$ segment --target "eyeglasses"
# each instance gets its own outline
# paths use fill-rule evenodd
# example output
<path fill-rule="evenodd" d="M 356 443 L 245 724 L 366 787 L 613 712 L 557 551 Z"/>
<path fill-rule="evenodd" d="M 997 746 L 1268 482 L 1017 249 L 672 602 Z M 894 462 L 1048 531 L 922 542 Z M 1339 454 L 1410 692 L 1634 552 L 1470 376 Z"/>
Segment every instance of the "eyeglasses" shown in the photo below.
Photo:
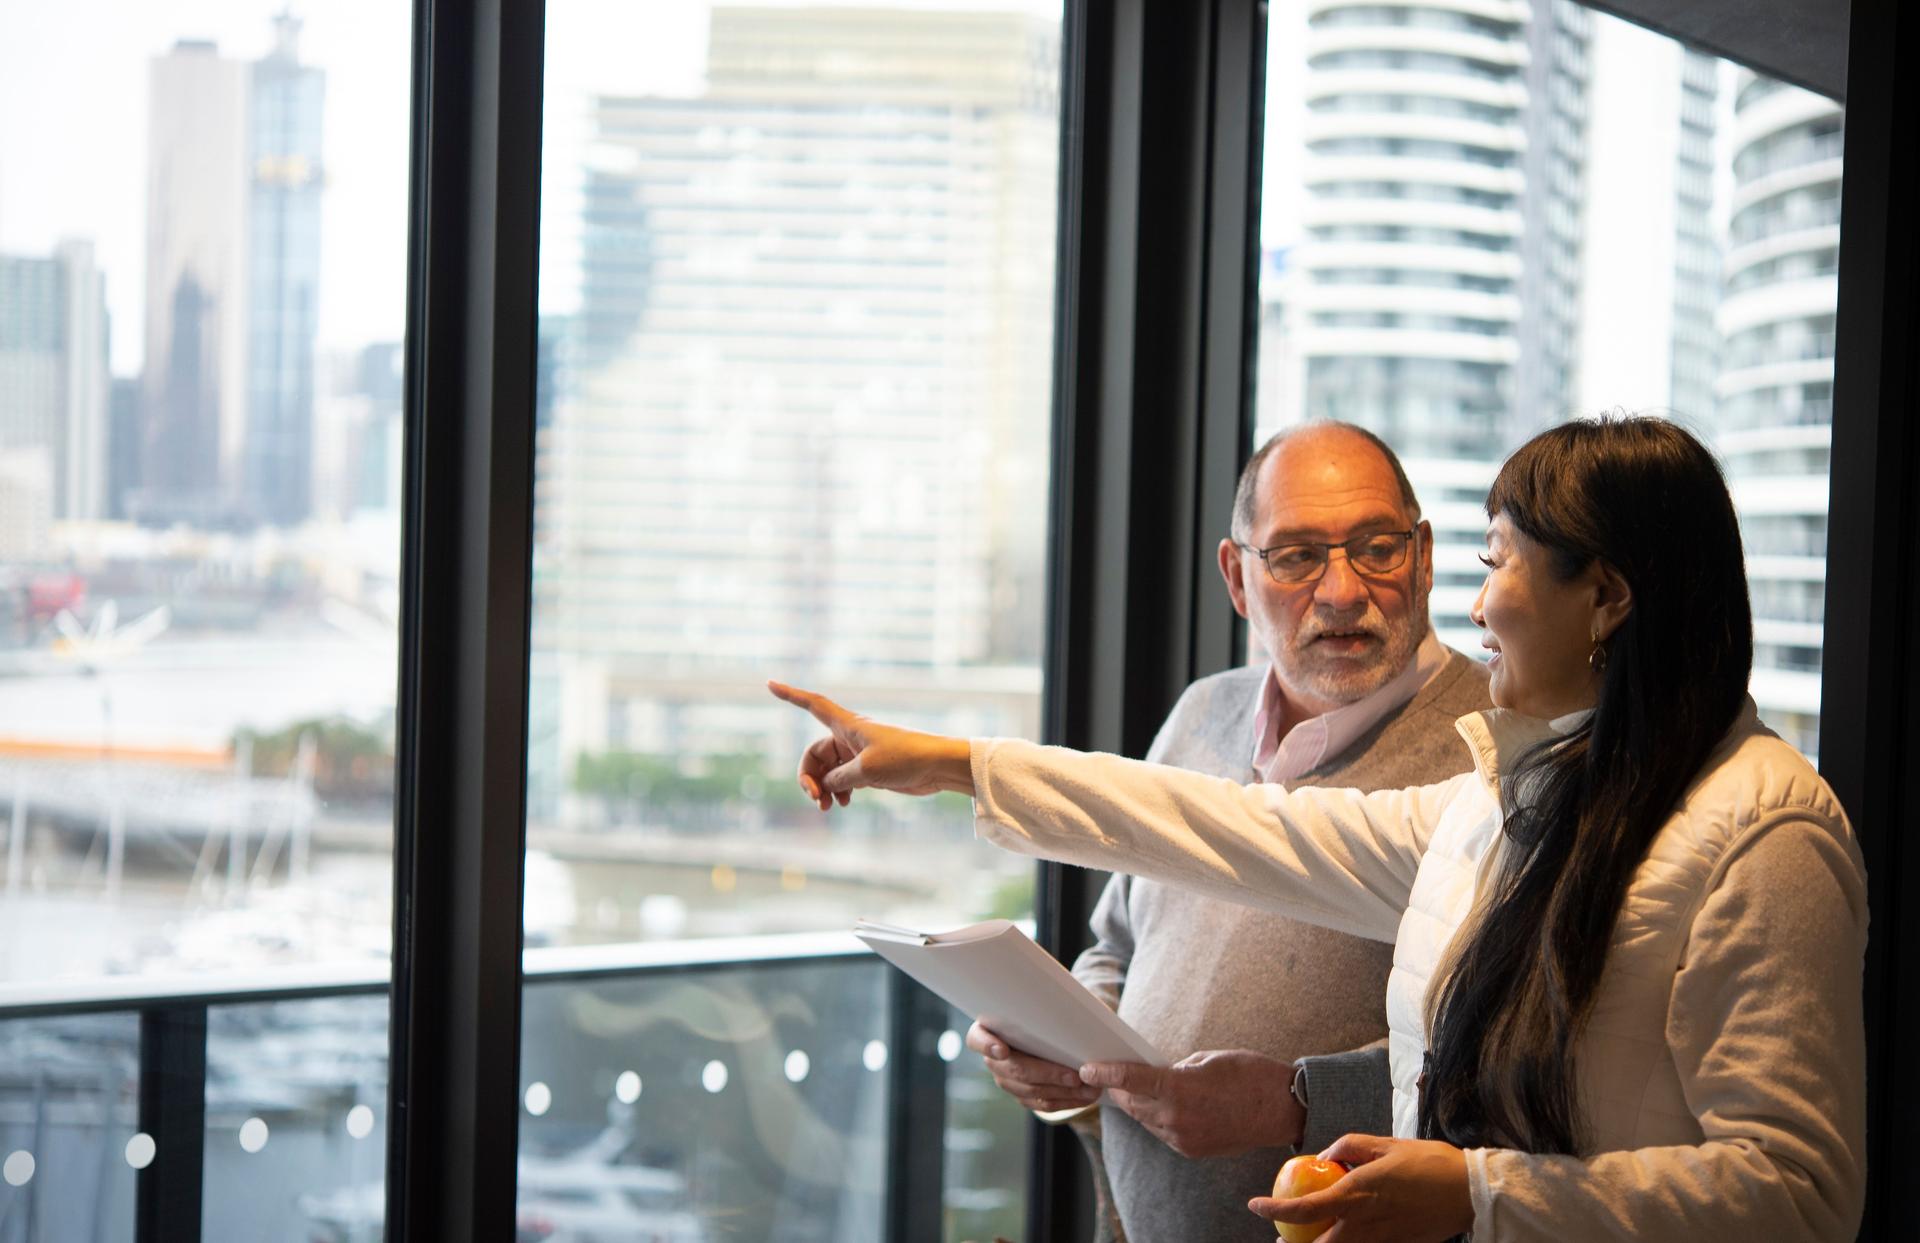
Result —
<path fill-rule="evenodd" d="M 1258 556 L 1272 579 L 1280 585 L 1298 585 L 1317 581 L 1325 573 L 1333 549 L 1341 548 L 1355 572 L 1380 576 L 1395 571 L 1405 562 L 1414 532 L 1405 530 L 1358 535 L 1339 543 L 1297 542 L 1277 545 L 1263 549 L 1236 542 L 1239 547 Z"/>

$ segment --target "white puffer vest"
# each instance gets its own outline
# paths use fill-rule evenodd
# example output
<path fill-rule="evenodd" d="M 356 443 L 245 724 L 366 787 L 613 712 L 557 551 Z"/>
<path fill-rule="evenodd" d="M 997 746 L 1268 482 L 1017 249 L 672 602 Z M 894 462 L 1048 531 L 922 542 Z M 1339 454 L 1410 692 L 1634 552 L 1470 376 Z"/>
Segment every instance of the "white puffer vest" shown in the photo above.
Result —
<path fill-rule="evenodd" d="M 1617 921 L 1601 983 L 1576 1054 L 1583 1110 L 1594 1152 L 1702 1142 L 1703 1133 L 1684 1099 L 1680 1077 L 1668 1052 L 1665 1031 L 1674 976 L 1683 964 L 1693 917 L 1748 833 L 1787 810 L 1847 837 L 1843 811 L 1806 760 L 1759 722 L 1752 701 L 1687 792 L 1634 875 Z M 1386 996 L 1396 1136 L 1417 1135 L 1418 1082 L 1427 1045 L 1426 996 L 1448 947 L 1472 911 L 1477 882 L 1491 866 L 1500 834 L 1498 784 L 1501 767 L 1550 734 L 1572 728 L 1579 714 L 1546 724 L 1497 710 L 1461 718 L 1457 726 L 1474 754 L 1476 771 L 1458 779 L 1416 875 L 1400 928 Z"/>

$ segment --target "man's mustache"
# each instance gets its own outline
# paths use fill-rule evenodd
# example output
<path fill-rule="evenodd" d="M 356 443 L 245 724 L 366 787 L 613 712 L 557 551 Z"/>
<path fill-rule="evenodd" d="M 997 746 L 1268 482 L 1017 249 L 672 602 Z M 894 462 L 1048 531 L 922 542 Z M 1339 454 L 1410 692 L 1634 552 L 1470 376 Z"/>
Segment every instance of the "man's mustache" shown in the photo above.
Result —
<path fill-rule="evenodd" d="M 1294 642 L 1296 648 L 1303 647 L 1323 637 L 1330 635 L 1359 635 L 1382 640 L 1388 638 L 1388 630 L 1383 617 L 1363 615 L 1351 620 L 1307 619 L 1296 632 Z"/>

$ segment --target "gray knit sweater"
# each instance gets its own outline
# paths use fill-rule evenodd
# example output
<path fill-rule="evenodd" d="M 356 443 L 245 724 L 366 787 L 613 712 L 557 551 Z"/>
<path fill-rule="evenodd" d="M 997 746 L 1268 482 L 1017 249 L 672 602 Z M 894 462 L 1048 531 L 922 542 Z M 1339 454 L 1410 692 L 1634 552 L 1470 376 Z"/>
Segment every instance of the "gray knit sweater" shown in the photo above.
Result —
<path fill-rule="evenodd" d="M 1310 1105 L 1302 1150 L 1318 1151 L 1347 1131 L 1391 1134 L 1383 997 L 1393 948 L 1116 873 L 1091 920 L 1096 942 L 1075 963 L 1073 972 L 1157 1047 L 1174 1059 L 1207 1049 L 1250 1049 L 1276 1058 L 1306 1061 Z M 1107 1222 L 1102 1236 L 1143 1243 L 1196 1240 L 1271 1243 L 1273 1227 L 1245 1210 L 1248 1197 L 1267 1193 L 1289 1150 L 1265 1149 L 1227 1158 L 1183 1159 L 1111 1104 L 1101 1105 L 1098 1128 L 1079 1127 L 1119 1223 Z M 1339 755 L 1291 784 L 1376 790 L 1431 784 L 1472 768 L 1470 753 L 1453 726 L 1458 717 L 1489 707 L 1486 670 L 1478 663 L 1452 650 L 1441 670 L 1404 705 L 1390 712 Z M 1182 695 L 1153 744 L 1147 759 L 1248 782 L 1259 780 L 1251 765 L 1253 728 L 1266 669 L 1240 668 L 1199 680 Z"/>

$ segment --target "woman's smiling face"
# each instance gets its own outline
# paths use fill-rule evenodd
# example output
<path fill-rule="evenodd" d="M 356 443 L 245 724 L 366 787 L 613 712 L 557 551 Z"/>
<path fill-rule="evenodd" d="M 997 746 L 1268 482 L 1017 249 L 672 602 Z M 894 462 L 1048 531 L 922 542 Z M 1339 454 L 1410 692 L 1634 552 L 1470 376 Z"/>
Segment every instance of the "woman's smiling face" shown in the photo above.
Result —
<path fill-rule="evenodd" d="M 1492 518 L 1487 534 L 1487 575 L 1469 616 L 1484 632 L 1482 644 L 1490 650 L 1491 698 L 1495 704 L 1536 718 L 1549 719 L 1594 706 L 1598 680 L 1588 661 L 1594 645 L 1591 629 L 1600 617 L 1607 573 L 1596 561 L 1565 582 L 1556 578 L 1551 552 L 1516 528 L 1503 513 Z"/>

